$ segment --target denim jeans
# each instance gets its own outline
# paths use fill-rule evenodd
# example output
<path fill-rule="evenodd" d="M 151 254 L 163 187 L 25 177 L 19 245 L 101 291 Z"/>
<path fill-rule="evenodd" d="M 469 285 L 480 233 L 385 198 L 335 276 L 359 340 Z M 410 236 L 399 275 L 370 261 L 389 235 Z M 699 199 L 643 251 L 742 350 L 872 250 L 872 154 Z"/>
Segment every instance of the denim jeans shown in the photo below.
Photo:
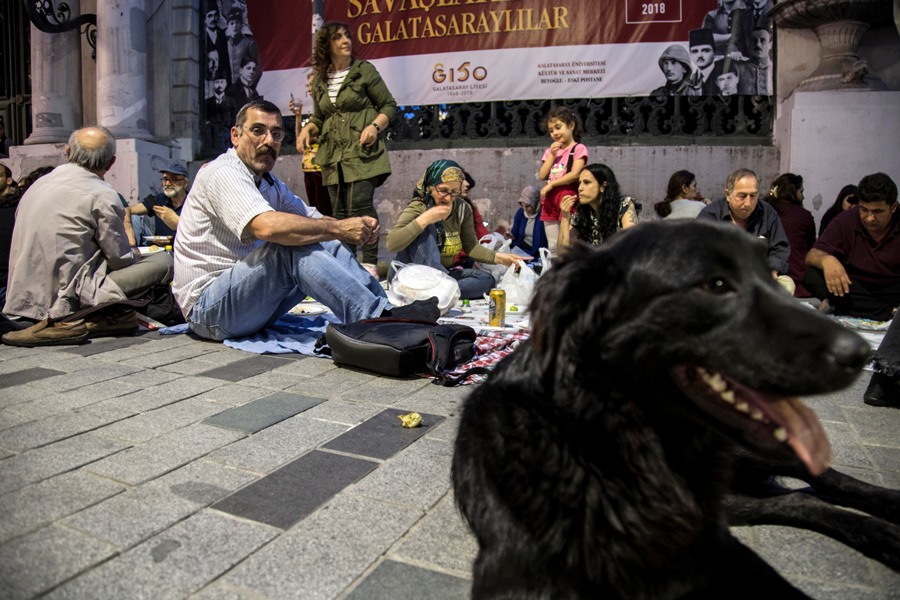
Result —
<path fill-rule="evenodd" d="M 448 274 L 457 281 L 460 289 L 460 299 L 480 299 L 494 287 L 496 282 L 491 274 L 483 270 L 471 269 L 455 269 L 448 271 L 442 264 L 439 250 L 435 238 L 435 225 L 429 225 L 408 247 L 396 253 L 396 260 L 406 264 L 416 264 L 429 266 Z"/>
<path fill-rule="evenodd" d="M 293 247 L 266 243 L 220 275 L 204 289 L 187 319 L 192 330 L 201 337 L 219 341 L 253 334 L 275 321 L 308 295 L 329 308 L 344 323 L 376 317 L 391 306 L 381 285 L 364 270 L 345 246 L 336 241 Z"/>

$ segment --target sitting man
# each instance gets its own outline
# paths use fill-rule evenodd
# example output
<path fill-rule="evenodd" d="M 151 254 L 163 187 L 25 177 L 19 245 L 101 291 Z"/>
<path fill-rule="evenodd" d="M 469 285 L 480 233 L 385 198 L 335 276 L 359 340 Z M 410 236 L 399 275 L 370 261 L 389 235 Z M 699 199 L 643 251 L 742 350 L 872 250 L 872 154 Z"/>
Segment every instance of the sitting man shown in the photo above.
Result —
<path fill-rule="evenodd" d="M 345 323 L 380 316 L 395 316 L 436 320 L 439 315 L 436 298 L 392 310 L 382 286 L 360 265 L 342 242 L 356 245 L 370 243 L 379 238 L 378 222 L 369 216 L 339 220 L 324 217 L 290 192 L 286 185 L 271 174 L 285 135 L 279 107 L 263 99 L 247 103 L 239 112 L 230 133 L 233 148 L 199 170 L 189 200 L 182 213 L 175 243 L 175 296 L 191 329 L 202 337 L 218 341 L 253 334 L 279 318 L 308 295 L 326 305 Z"/>
<path fill-rule="evenodd" d="M 766 240 L 768 248 L 768 262 L 772 270 L 773 277 L 792 295 L 796 286 L 787 274 L 789 269 L 790 245 L 776 210 L 767 202 L 759 202 L 759 191 L 758 178 L 752 170 L 742 168 L 734 171 L 727 177 L 725 189 L 726 197 L 713 202 L 701 210 L 697 218 L 721 222 L 729 222 L 742 228 L 755 237 Z"/>
<path fill-rule="evenodd" d="M 76 312 L 92 306 L 140 298 L 156 285 L 170 281 L 172 277 L 172 257 L 162 252 L 144 258 L 132 251 L 124 226 L 124 209 L 117 192 L 102 178 L 115 162 L 116 142 L 111 133 L 103 127 L 95 126 L 73 131 L 65 150 L 68 162 L 37 180 L 25 193 L 18 207 L 10 254 L 9 287 L 4 312 L 40 322 L 24 330 L 4 334 L 3 343 L 20 346 L 37 346 L 79 343 L 88 337 L 137 331 L 137 320 L 133 311 L 120 320 L 107 316 L 65 320 Z"/>
<path fill-rule="evenodd" d="M 162 178 L 163 192 L 155 196 L 148 196 L 145 200 L 126 209 L 125 228 L 132 246 L 138 246 L 141 240 L 136 240 L 134 231 L 131 225 L 131 216 L 143 216 L 153 214 L 154 222 L 154 234 L 158 236 L 174 236 L 179 220 L 181 211 L 188 192 L 190 182 L 186 165 L 183 161 L 175 160 L 161 170 Z"/>
<path fill-rule="evenodd" d="M 822 233 L 806 257 L 807 270 L 803 283 L 813 295 L 823 300 L 821 309 L 829 311 L 833 308 L 835 314 L 885 321 L 890 320 L 900 302 L 900 217 L 897 213 L 898 201 L 897 186 L 889 176 L 882 172 L 864 176 L 858 186 L 859 204 L 836 216 Z"/>

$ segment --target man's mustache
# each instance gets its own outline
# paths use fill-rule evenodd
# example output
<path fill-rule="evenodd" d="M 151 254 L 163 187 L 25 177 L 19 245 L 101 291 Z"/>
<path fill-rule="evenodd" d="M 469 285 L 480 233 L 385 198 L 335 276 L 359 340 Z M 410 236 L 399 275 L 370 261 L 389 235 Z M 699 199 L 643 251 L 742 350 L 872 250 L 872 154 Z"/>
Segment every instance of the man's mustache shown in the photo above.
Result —
<path fill-rule="evenodd" d="M 278 158 L 277 157 L 277 153 L 273 147 L 269 146 L 263 146 L 257 150 L 257 156 L 269 155 L 274 159 Z"/>

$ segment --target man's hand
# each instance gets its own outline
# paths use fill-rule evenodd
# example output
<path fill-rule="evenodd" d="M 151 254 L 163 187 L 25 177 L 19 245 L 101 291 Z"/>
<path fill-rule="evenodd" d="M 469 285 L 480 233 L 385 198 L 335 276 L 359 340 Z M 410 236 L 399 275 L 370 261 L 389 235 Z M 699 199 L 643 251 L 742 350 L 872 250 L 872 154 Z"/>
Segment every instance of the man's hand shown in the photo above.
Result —
<path fill-rule="evenodd" d="M 337 236 L 340 241 L 354 245 L 367 244 L 378 240 L 380 232 L 380 227 L 378 221 L 371 217 L 358 217 L 354 218 L 349 218 L 336 221 L 338 228 L 338 232 Z"/>
<path fill-rule="evenodd" d="M 844 267 L 837 258 L 829 255 L 822 259 L 822 268 L 827 289 L 831 294 L 841 297 L 850 292 L 850 280 Z"/>
<path fill-rule="evenodd" d="M 526 257 L 511 253 L 495 253 L 495 264 L 507 266 L 511 266 L 519 262 L 531 261 L 533 257 Z"/>
<path fill-rule="evenodd" d="M 155 205 L 153 209 L 157 217 L 159 217 L 170 229 L 175 230 L 177 227 L 179 220 L 179 215 L 172 209 L 166 206 Z"/>

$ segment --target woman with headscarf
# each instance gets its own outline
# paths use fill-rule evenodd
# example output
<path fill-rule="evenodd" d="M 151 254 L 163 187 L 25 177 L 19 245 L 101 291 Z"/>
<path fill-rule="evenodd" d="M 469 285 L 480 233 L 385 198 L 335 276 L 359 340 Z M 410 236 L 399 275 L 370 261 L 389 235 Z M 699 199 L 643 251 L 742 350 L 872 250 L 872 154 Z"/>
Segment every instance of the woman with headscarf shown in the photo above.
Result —
<path fill-rule="evenodd" d="M 533 258 L 538 258 L 540 248 L 546 248 L 548 244 L 542 221 L 538 218 L 540 213 L 540 189 L 534 186 L 527 186 L 522 191 L 518 202 L 520 207 L 515 213 L 511 232 L 512 238 L 511 245 L 531 254 Z"/>
<path fill-rule="evenodd" d="M 458 282 L 462 299 L 480 298 L 496 285 L 491 273 L 479 269 L 450 268 L 459 251 L 463 250 L 477 262 L 510 266 L 522 258 L 510 253 L 497 253 L 479 244 L 475 233 L 472 210 L 460 197 L 465 175 L 459 165 L 452 160 L 437 160 L 430 165 L 414 190 L 413 198 L 401 214 L 396 224 L 387 237 L 387 250 L 397 253 L 396 260 L 403 263 L 426 265 L 446 272 Z"/>

